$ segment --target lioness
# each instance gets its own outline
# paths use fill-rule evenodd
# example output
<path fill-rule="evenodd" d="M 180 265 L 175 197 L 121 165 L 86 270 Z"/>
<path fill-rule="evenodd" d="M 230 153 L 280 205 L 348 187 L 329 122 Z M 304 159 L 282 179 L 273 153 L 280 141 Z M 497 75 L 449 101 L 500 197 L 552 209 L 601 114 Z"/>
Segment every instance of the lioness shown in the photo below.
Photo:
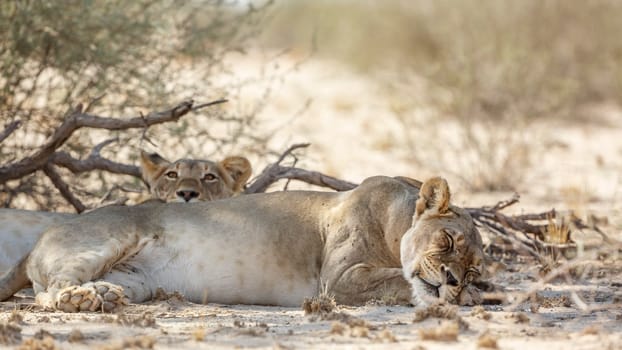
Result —
<path fill-rule="evenodd" d="M 181 159 L 171 163 L 156 153 L 149 154 L 143 151 L 140 158 L 141 170 L 145 184 L 149 187 L 151 198 L 169 202 L 182 202 L 205 201 L 230 197 L 241 192 L 252 172 L 250 163 L 246 158 L 237 156 L 228 157 L 218 162 L 207 160 Z M 76 216 L 77 214 L 11 209 L 0 209 L 0 273 L 6 271 L 15 264 L 33 248 L 41 233 L 54 224 L 60 223 Z"/>
<path fill-rule="evenodd" d="M 103 207 L 56 226 L 45 232 L 31 253 L 0 280 L 0 300 L 5 300 L 30 280 L 34 285 L 37 304 L 65 311 L 114 311 L 130 302 L 139 303 L 151 299 L 160 286 L 168 292 L 179 291 L 191 302 L 237 303 L 293 306 L 324 289 L 340 303 L 354 305 L 387 295 L 395 296 L 400 303 L 427 303 L 429 298 L 444 297 L 452 301 L 482 269 L 483 254 L 481 239 L 467 211 L 449 205 L 449 190 L 446 181 L 437 177 L 425 182 L 420 190 L 407 181 L 381 176 L 367 179 L 354 190 L 340 193 L 328 192 L 294 191 L 247 195 L 226 200 L 183 205 L 151 203 L 132 207 Z"/>

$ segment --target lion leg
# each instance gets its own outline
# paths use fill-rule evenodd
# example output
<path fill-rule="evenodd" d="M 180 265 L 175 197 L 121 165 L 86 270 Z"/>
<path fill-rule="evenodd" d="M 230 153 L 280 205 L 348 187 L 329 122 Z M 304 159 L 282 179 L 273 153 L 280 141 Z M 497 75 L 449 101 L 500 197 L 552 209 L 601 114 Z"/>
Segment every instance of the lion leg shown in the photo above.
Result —
<path fill-rule="evenodd" d="M 139 303 L 151 300 L 155 294 L 157 286 L 155 284 L 147 274 L 138 269 L 122 263 L 120 266 L 116 266 L 114 269 L 103 276 L 102 280 L 122 287 L 125 296 L 133 303 Z"/>
<path fill-rule="evenodd" d="M 154 292 L 151 283 L 147 283 L 146 277 L 143 273 L 132 271 L 131 272 L 124 268 L 118 269 L 114 268 L 113 270 L 105 274 L 102 279 L 78 285 L 73 285 L 63 288 L 58 288 L 50 287 L 46 292 L 37 293 L 36 300 L 37 303 L 46 307 L 68 312 L 91 311 L 116 312 L 131 302 L 138 303 L 151 299 Z"/>
<path fill-rule="evenodd" d="M 329 276 L 323 276 L 322 280 L 328 282 L 328 292 L 334 295 L 336 302 L 344 304 L 355 305 L 363 304 L 371 300 L 384 300 L 389 299 L 394 301 L 398 304 L 409 304 L 411 297 L 411 293 L 410 284 L 404 279 L 402 269 L 398 268 L 376 267 L 361 263 L 353 266 L 345 270 L 341 275 L 336 278 Z"/>
<path fill-rule="evenodd" d="M 68 312 L 87 311 L 115 311 L 128 303 L 130 299 L 124 292 L 125 285 L 118 284 L 116 280 L 109 281 L 101 278 L 116 269 L 119 262 L 139 252 L 146 242 L 134 239 L 110 239 L 103 243 L 101 241 L 81 242 L 85 245 L 76 249 L 77 245 L 57 244 L 58 237 L 48 235 L 49 242 L 46 250 L 34 250 L 29 259 L 27 270 L 28 276 L 33 283 L 36 295 L 36 302 L 42 306 Z M 56 249 L 50 251 L 51 247 Z"/>

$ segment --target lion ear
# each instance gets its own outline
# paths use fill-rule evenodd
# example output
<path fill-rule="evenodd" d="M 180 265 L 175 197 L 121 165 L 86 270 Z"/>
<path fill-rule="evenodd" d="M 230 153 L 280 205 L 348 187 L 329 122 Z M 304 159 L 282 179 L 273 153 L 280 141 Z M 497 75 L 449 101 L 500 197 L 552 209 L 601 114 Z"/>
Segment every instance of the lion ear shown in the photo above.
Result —
<path fill-rule="evenodd" d="M 220 164 L 227 172 L 231 176 L 234 181 L 234 185 L 233 189 L 236 193 L 241 191 L 246 183 L 250 177 L 252 172 L 252 168 L 250 163 L 248 159 L 244 157 L 238 156 L 231 156 L 222 160 Z"/>
<path fill-rule="evenodd" d="M 449 209 L 450 193 L 448 184 L 446 180 L 440 177 L 435 177 L 424 182 L 419 192 L 419 198 L 416 203 L 415 215 L 415 219 L 424 214 L 438 215 L 446 213 Z"/>
<path fill-rule="evenodd" d="M 140 160 L 141 162 L 141 170 L 143 179 L 146 183 L 149 188 L 156 177 L 157 178 L 171 163 L 156 153 L 148 153 L 141 150 Z"/>

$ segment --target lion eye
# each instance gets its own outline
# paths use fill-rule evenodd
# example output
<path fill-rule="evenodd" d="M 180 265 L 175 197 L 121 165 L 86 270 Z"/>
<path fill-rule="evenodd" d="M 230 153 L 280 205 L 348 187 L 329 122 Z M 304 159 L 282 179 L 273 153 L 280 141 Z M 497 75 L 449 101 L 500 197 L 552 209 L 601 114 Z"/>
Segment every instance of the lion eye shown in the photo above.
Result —
<path fill-rule="evenodd" d="M 443 229 L 444 237 L 444 242 L 443 247 L 446 252 L 450 252 L 453 251 L 454 247 L 454 240 L 451 234 L 448 232 L 444 230 Z"/>
<path fill-rule="evenodd" d="M 209 173 L 205 175 L 203 179 L 207 181 L 212 181 L 216 179 L 216 176 L 213 174 Z"/>
<path fill-rule="evenodd" d="M 171 179 L 176 179 L 178 176 L 177 172 L 174 171 L 170 171 L 166 173 L 166 176 Z"/>

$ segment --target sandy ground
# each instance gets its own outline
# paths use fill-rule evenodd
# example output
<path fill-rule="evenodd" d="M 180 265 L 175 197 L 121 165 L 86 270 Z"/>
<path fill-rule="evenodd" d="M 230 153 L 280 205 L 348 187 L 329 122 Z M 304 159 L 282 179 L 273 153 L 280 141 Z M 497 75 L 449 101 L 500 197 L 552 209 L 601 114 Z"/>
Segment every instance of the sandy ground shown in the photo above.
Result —
<path fill-rule="evenodd" d="M 26 349 L 43 349 L 42 344 L 59 348 L 84 349 L 98 348 L 119 349 L 132 346 L 145 348 L 168 349 L 264 348 L 281 349 L 329 348 L 342 349 L 444 349 L 448 348 L 465 349 L 488 348 L 511 349 L 567 349 L 570 344 L 573 349 L 619 349 L 622 345 L 622 277 L 619 269 L 596 272 L 609 276 L 585 280 L 580 283 L 557 283 L 544 286 L 535 299 L 519 304 L 515 309 L 510 305 L 486 305 L 482 307 L 447 307 L 445 314 L 434 313 L 429 317 L 411 307 L 371 304 L 360 307 L 339 306 L 330 313 L 306 315 L 302 308 L 235 305 L 194 305 L 174 295 L 166 299 L 142 305 L 130 305 L 120 315 L 92 314 L 72 314 L 44 311 L 33 305 L 30 291 L 25 291 L 11 301 L 0 304 L 0 338 L 3 344 L 19 344 Z M 506 287 L 509 296 L 528 289 L 537 281 L 537 269 L 525 269 L 524 265 L 516 264 L 493 280 Z M 589 304 L 589 309 L 581 310 L 574 301 L 570 291 L 574 292 Z"/>
<path fill-rule="evenodd" d="M 69 348 L 73 349 L 142 347 L 147 348 L 238 348 L 242 347 L 288 349 L 309 348 L 372 349 L 467 349 L 484 348 L 515 349 L 622 349 L 622 263 L 619 250 L 603 252 L 603 240 L 597 241 L 583 254 L 598 263 L 596 269 L 574 269 L 547 284 L 539 284 L 542 267 L 535 262 L 512 254 L 492 256 L 498 263 L 492 282 L 504 289 L 509 300 L 504 305 L 486 305 L 481 308 L 460 307 L 448 320 L 434 316 L 414 323 L 416 312 L 412 307 L 371 304 L 363 307 L 339 307 L 334 312 L 323 315 L 305 315 L 303 308 L 227 305 L 193 305 L 176 296 L 144 305 L 131 305 L 118 315 L 57 313 L 38 309 L 28 292 L 0 305 L 0 346 L 21 346 L 27 349 Z M 439 173 L 449 179 L 456 203 L 462 205 L 492 204 L 510 196 L 511 192 L 472 192 L 461 177 L 461 169 L 445 170 L 447 163 L 433 161 L 441 152 L 447 152 L 443 142 L 428 143 L 425 137 L 451 131 L 453 126 L 443 126 L 426 119 L 427 109 L 421 107 L 414 112 L 425 127 L 414 133 L 392 117 L 385 93 L 375 83 L 338 66 L 311 60 L 276 89 L 262 114 L 267 130 L 275 130 L 271 146 L 280 150 L 295 142 L 312 142 L 299 165 L 353 181 L 377 174 L 410 176 L 421 179 Z M 511 210 L 517 212 L 548 209 L 575 210 L 583 217 L 593 215 L 606 218 L 601 227 L 614 239 L 622 239 L 622 137 L 622 112 L 601 106 L 588 110 L 592 121 L 579 123 L 539 122 L 528 127 L 529 161 L 516 168 L 525 174 L 515 187 L 522 195 L 520 204 Z M 414 150 L 405 146 L 414 135 L 421 141 L 416 151 L 427 150 L 429 162 L 413 156 Z M 531 300 L 513 305 L 527 291 L 538 292 Z M 296 114 L 310 97 L 313 103 L 301 114 Z M 447 339 L 429 333 L 440 328 Z M 409 94 L 416 94 L 423 87 L 415 87 Z M 273 160 L 252 160 L 258 165 Z M 580 240 L 582 236 L 579 232 L 574 238 Z"/>

